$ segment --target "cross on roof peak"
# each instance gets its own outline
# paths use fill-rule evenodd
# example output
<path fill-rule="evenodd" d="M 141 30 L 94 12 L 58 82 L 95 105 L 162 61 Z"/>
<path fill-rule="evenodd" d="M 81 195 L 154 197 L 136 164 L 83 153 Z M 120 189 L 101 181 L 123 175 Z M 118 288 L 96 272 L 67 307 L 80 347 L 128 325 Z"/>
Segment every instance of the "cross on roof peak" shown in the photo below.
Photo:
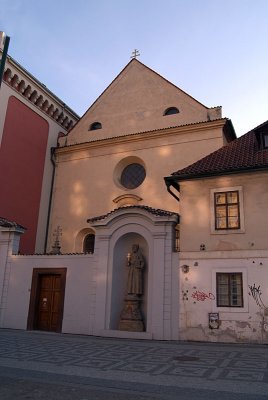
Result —
<path fill-rule="evenodd" d="M 140 56 L 139 50 L 138 49 L 134 49 L 134 51 L 132 53 L 131 59 L 135 58 L 135 59 L 139 56 Z"/>

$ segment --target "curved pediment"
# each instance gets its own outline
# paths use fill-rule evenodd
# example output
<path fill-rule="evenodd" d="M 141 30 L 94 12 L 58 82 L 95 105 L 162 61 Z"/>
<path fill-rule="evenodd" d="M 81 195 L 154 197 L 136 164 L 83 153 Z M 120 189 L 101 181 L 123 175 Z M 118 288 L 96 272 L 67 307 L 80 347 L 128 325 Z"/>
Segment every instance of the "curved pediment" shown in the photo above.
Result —
<path fill-rule="evenodd" d="M 111 224 L 115 221 L 119 219 L 124 219 L 134 217 L 141 217 L 149 220 L 154 223 L 158 221 L 172 221 L 177 224 L 179 220 L 179 214 L 165 210 L 160 209 L 156 209 L 148 206 L 142 205 L 132 205 L 130 206 L 121 207 L 111 211 L 104 215 L 94 217 L 87 220 L 90 225 L 95 227 L 98 226 L 103 226 Z"/>

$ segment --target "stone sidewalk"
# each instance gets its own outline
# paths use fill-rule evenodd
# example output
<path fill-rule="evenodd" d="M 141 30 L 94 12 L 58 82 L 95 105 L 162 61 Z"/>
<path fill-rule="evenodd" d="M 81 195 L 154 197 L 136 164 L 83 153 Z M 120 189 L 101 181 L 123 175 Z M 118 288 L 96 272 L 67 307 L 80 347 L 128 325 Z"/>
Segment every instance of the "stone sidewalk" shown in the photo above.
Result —
<path fill-rule="evenodd" d="M 0 329 L 0 376 L 6 378 L 6 383 L 9 378 L 29 381 L 48 382 L 52 385 L 61 383 L 78 385 L 82 387 L 89 386 L 97 390 L 110 389 L 114 391 L 126 390 L 130 393 L 138 393 L 141 397 L 145 394 L 155 394 L 153 398 L 157 398 L 162 393 L 165 398 L 179 393 L 183 390 L 199 390 L 199 399 L 208 398 L 205 391 L 214 391 L 222 395 L 218 398 L 229 398 L 230 393 L 238 395 L 234 398 L 268 398 L 268 347 L 263 345 L 195 343 L 187 342 L 144 341 L 61 334 Z"/>

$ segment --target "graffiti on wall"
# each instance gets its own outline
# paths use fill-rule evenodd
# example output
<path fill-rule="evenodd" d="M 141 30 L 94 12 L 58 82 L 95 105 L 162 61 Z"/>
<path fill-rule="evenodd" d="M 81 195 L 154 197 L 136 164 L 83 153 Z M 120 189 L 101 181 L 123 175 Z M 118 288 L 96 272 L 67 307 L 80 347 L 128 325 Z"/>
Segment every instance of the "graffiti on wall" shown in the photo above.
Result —
<path fill-rule="evenodd" d="M 193 292 L 191 296 L 197 301 L 202 301 L 202 302 L 208 299 L 209 300 L 215 300 L 215 296 L 211 292 L 207 293 L 203 291 L 202 291 L 197 290 Z"/>
<path fill-rule="evenodd" d="M 268 331 L 268 326 L 267 317 L 268 307 L 266 307 L 262 299 L 262 292 L 260 286 L 256 286 L 255 282 L 253 285 L 248 285 L 249 289 L 250 289 L 249 296 L 252 296 L 258 306 L 263 310 L 260 314 L 261 320 L 261 330 L 262 334 L 267 333 Z"/>
<path fill-rule="evenodd" d="M 255 283 L 252 285 L 248 285 L 250 290 L 249 295 L 251 295 L 255 301 L 258 306 L 262 308 L 267 309 L 267 308 L 263 302 L 262 298 L 262 294 L 261 290 L 260 285 L 258 286 L 257 287 Z"/>
<path fill-rule="evenodd" d="M 193 288 L 193 292 L 191 294 L 191 289 L 189 294 L 189 290 L 182 290 L 182 300 L 184 301 L 188 301 L 190 296 L 193 300 L 194 298 L 194 304 L 196 304 L 196 302 L 203 302 L 206 300 L 215 300 L 215 295 L 212 293 L 199 290 L 194 286 Z"/>

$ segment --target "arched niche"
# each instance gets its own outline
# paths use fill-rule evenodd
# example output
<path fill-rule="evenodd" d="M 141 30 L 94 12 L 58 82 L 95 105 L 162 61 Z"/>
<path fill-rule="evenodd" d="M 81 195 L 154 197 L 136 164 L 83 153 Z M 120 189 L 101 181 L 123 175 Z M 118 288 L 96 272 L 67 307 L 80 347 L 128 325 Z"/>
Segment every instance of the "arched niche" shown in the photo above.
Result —
<path fill-rule="evenodd" d="M 120 316 L 124 303 L 124 299 L 127 293 L 127 279 L 128 275 L 127 258 L 127 254 L 131 252 L 132 246 L 134 244 L 138 244 L 141 250 L 145 260 L 145 268 L 143 272 L 143 292 L 141 305 L 141 309 L 145 330 L 146 332 L 147 318 L 148 290 L 148 282 L 149 252 L 148 243 L 142 235 L 134 232 L 129 232 L 120 237 L 117 241 L 114 247 L 113 257 L 112 276 L 111 306 L 110 315 L 110 329 L 114 330 L 118 330 Z"/>

